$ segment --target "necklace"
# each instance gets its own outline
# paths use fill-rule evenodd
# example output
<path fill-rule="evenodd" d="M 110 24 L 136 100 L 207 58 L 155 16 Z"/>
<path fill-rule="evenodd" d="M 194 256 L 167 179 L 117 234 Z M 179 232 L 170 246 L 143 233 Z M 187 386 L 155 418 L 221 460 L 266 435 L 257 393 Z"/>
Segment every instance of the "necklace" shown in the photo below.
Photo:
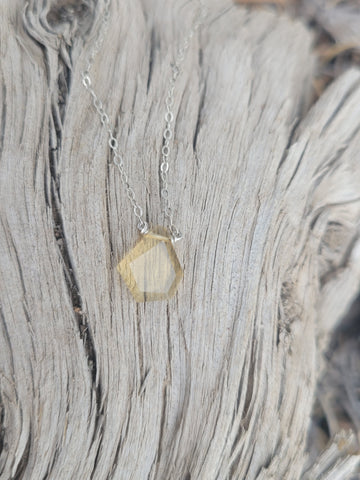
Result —
<path fill-rule="evenodd" d="M 174 295 L 183 276 L 183 271 L 174 248 L 174 243 L 182 238 L 181 232 L 175 225 L 173 219 L 173 212 L 170 204 L 168 186 L 169 158 L 171 147 L 170 141 L 173 135 L 172 123 L 175 119 L 172 110 L 174 102 L 174 93 L 176 81 L 181 72 L 180 68 L 190 44 L 190 41 L 205 19 L 206 11 L 203 0 L 199 0 L 199 8 L 190 30 L 179 47 L 174 62 L 171 66 L 171 73 L 169 81 L 169 87 L 165 100 L 165 128 L 163 132 L 163 139 L 159 172 L 161 184 L 160 196 L 163 204 L 163 212 L 169 228 L 159 226 L 155 227 L 150 226 L 143 218 L 143 210 L 136 199 L 134 190 L 130 185 L 128 176 L 125 170 L 123 158 L 108 115 L 101 101 L 93 88 L 90 73 L 96 55 L 101 48 L 108 25 L 110 16 L 110 0 L 104 0 L 105 5 L 101 28 L 87 61 L 87 67 L 82 73 L 82 83 L 91 96 L 93 105 L 100 118 L 100 120 L 108 135 L 108 144 L 111 151 L 112 163 L 119 171 L 121 180 L 137 221 L 137 227 L 140 233 L 140 239 L 132 249 L 127 253 L 116 267 L 128 288 L 137 302 L 169 299 Z"/>

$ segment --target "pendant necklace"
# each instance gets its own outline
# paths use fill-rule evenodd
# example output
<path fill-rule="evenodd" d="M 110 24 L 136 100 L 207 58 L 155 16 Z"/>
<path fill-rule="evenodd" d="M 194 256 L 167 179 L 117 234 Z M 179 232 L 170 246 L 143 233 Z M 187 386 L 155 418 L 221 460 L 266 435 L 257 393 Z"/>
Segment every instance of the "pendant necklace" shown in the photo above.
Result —
<path fill-rule="evenodd" d="M 173 135 L 172 123 L 174 119 L 173 111 L 175 83 L 181 72 L 180 68 L 186 52 L 195 33 L 203 23 L 207 12 L 202 0 L 199 0 L 199 7 L 191 28 L 178 49 L 174 62 L 171 66 L 171 72 L 167 94 L 165 98 L 165 125 L 161 153 L 161 162 L 159 172 L 161 185 L 160 194 L 164 216 L 167 221 L 167 228 L 160 226 L 152 227 L 143 219 L 143 210 L 136 199 L 134 190 L 130 185 L 128 176 L 124 167 L 123 157 L 108 116 L 101 101 L 93 89 L 90 73 L 96 55 L 101 48 L 110 18 L 110 0 L 104 0 L 105 5 L 101 28 L 87 61 L 87 67 L 82 73 L 82 83 L 91 95 L 93 105 L 108 135 L 108 144 L 111 151 L 112 163 L 119 171 L 121 180 L 137 221 L 137 227 L 140 233 L 140 239 L 132 249 L 126 253 L 117 268 L 123 280 L 137 302 L 143 302 L 169 299 L 174 295 L 183 276 L 183 271 L 174 248 L 174 243 L 182 238 L 182 234 L 174 223 L 172 210 L 169 200 L 168 181 L 170 146 L 170 141 Z"/>

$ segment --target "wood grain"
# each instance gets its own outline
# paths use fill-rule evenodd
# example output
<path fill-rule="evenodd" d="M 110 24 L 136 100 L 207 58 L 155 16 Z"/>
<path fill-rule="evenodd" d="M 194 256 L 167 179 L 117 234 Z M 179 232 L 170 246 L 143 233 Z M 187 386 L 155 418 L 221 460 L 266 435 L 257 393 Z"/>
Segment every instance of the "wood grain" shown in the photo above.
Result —
<path fill-rule="evenodd" d="M 311 84 L 316 72 L 311 33 L 300 21 L 265 10 L 248 10 L 224 1 L 211 2 L 209 24 L 192 42 L 175 93 L 175 136 L 170 171 L 170 193 L 184 240 L 175 246 L 184 270 L 184 279 L 175 298 L 168 302 L 135 304 L 116 272 L 116 264 L 137 239 L 135 221 L 116 170 L 111 166 L 106 134 L 81 83 L 81 74 L 101 23 L 104 2 L 30 1 L 6 1 L 0 5 L 1 93 L 0 197 L 1 203 L 0 468 L 0 479 L 205 479 L 250 479 L 351 478 L 360 462 L 355 433 L 335 431 L 324 451 L 308 455 L 311 414 L 317 393 L 316 385 L 325 368 L 324 356 L 334 329 L 358 291 L 360 280 L 360 159 L 360 72 L 354 68 L 343 75 L 311 107 Z M 93 82 L 116 131 L 135 192 L 153 225 L 163 224 L 159 200 L 159 168 L 169 64 L 194 15 L 194 5 L 184 0 L 173 2 L 125 0 L 112 2 L 110 26 L 94 65 Z"/>

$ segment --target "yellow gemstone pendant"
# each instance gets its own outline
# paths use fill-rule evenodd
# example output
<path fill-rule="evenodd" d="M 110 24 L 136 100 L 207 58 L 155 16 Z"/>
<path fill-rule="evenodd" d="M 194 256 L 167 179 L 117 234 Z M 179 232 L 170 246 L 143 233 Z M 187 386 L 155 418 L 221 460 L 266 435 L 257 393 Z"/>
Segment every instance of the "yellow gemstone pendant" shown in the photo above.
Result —
<path fill-rule="evenodd" d="M 117 268 L 130 291 L 137 302 L 142 302 L 169 299 L 174 295 L 183 276 L 183 272 L 171 241 L 165 228 L 161 227 L 156 227 L 142 237 L 135 246 L 126 255 L 118 264 Z"/>

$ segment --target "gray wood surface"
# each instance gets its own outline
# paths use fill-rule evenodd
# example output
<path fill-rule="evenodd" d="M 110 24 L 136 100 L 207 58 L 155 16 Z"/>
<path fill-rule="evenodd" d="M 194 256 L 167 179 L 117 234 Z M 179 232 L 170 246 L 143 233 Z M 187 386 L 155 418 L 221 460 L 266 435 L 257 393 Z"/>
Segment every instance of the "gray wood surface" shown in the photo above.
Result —
<path fill-rule="evenodd" d="M 350 69 L 331 84 L 313 106 L 311 86 L 317 71 L 312 34 L 300 21 L 270 10 L 248 10 L 224 1 L 210 2 L 209 25 L 192 41 L 175 94 L 175 138 L 170 170 L 170 193 L 184 240 L 176 245 L 185 277 L 174 300 L 136 305 L 118 275 L 116 264 L 137 239 L 136 224 L 116 170 L 111 166 L 106 134 L 81 83 L 81 72 L 100 26 L 103 2 L 36 1 L 5 0 L 0 4 L 0 82 L 1 130 L 0 169 L 1 314 L 0 325 L 0 479 L 38 480 L 167 479 L 195 480 L 236 479 L 351 479 L 359 463 L 356 426 L 331 422 L 331 441 L 322 442 L 321 431 L 312 426 L 311 414 L 331 335 L 360 288 L 360 70 Z M 136 194 L 154 224 L 163 224 L 159 200 L 159 164 L 169 64 L 194 15 L 194 4 L 188 1 L 112 0 L 110 27 L 94 66 L 93 81 L 114 126 Z"/>

